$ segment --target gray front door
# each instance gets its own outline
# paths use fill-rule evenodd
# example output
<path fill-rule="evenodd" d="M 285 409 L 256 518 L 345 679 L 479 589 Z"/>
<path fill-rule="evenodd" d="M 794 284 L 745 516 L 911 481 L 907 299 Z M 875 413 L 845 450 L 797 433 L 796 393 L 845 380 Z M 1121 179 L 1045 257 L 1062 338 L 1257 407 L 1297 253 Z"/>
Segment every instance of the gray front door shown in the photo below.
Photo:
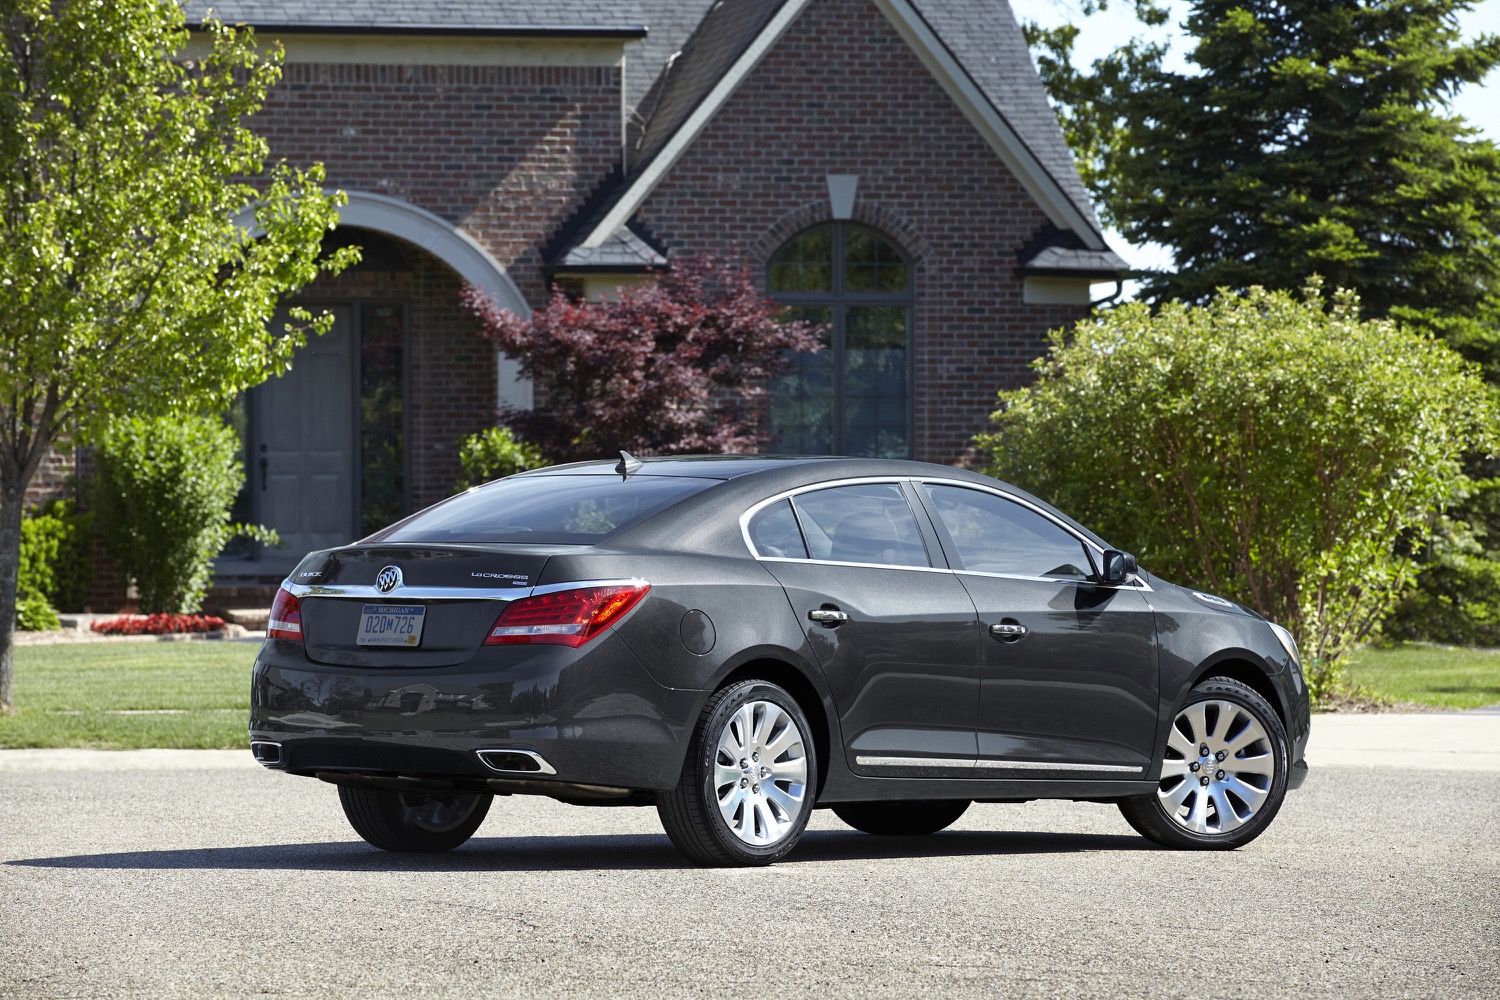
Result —
<path fill-rule="evenodd" d="M 358 447 L 354 407 L 355 335 L 351 306 L 335 305 L 328 308 L 336 319 L 329 333 L 311 338 L 297 353 L 289 371 L 255 389 L 251 399 L 248 479 L 256 521 L 278 531 L 283 544 L 278 548 L 262 547 L 260 562 L 264 570 L 290 570 L 307 551 L 346 544 L 356 537 L 356 494 Z M 285 315 L 277 315 L 273 329 L 285 324 Z"/>

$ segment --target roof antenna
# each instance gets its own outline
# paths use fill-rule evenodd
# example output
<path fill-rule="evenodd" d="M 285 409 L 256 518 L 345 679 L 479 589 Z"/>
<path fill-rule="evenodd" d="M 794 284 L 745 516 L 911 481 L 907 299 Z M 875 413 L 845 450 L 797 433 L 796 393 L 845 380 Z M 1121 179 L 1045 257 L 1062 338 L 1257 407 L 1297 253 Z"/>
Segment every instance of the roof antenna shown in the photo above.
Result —
<path fill-rule="evenodd" d="M 643 463 L 638 459 L 632 456 L 623 449 L 620 453 L 621 459 L 614 469 L 616 473 L 622 475 L 622 480 L 627 480 L 632 475 L 636 473 L 643 467 Z"/>

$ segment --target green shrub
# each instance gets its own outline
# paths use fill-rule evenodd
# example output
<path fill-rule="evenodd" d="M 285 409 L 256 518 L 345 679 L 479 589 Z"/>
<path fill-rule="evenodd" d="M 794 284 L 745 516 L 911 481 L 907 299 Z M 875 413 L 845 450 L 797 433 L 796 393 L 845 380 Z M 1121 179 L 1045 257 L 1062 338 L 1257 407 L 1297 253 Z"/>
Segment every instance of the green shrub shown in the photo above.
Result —
<path fill-rule="evenodd" d="M 1500 647 L 1500 529 L 1500 479 L 1479 480 L 1468 498 L 1454 511 L 1434 524 L 1427 546 L 1419 556 L 1421 568 L 1416 587 L 1405 595 L 1382 630 L 1389 638 L 1467 646 Z"/>
<path fill-rule="evenodd" d="M 57 612 L 46 598 L 35 592 L 18 594 L 16 617 L 16 629 L 23 631 L 42 631 L 59 629 L 61 625 Z"/>
<path fill-rule="evenodd" d="M 230 509 L 244 481 L 236 434 L 215 418 L 180 416 L 156 419 L 126 418 L 110 424 L 97 442 L 97 476 L 94 493 L 98 531 L 108 550 L 137 588 L 143 612 L 196 613 L 211 580 L 212 562 L 229 539 L 244 534 L 274 543 L 274 532 L 230 523 Z"/>
<path fill-rule="evenodd" d="M 459 458 L 464 473 L 454 488 L 461 491 L 492 480 L 548 465 L 548 460 L 535 445 L 515 437 L 511 430 L 505 427 L 492 427 L 463 439 L 459 445 Z"/>
<path fill-rule="evenodd" d="M 49 502 L 23 519 L 19 560 L 19 593 L 42 596 L 53 607 L 68 611 L 81 611 L 93 583 L 92 515 L 78 512 L 74 500 L 64 499 Z"/>
<path fill-rule="evenodd" d="M 995 433 L 979 440 L 994 460 L 991 471 L 1053 501 L 1166 577 L 1232 597 L 1291 629 L 1301 644 L 1310 685 L 1317 696 L 1338 686 L 1341 655 L 1376 629 L 1414 572 L 1400 546 L 1466 487 L 1460 457 L 1483 446 L 1492 426 L 1485 386 L 1459 356 L 1438 342 L 1381 321 L 1360 321 L 1357 299 L 1343 292 L 1326 304 L 1314 285 L 1302 299 L 1254 288 L 1243 295 L 1222 293 L 1206 307 L 1126 305 L 1078 327 L 1070 341 L 1056 335 L 1050 355 L 1037 363 L 1040 380 L 1029 388 L 1001 394 Z"/>

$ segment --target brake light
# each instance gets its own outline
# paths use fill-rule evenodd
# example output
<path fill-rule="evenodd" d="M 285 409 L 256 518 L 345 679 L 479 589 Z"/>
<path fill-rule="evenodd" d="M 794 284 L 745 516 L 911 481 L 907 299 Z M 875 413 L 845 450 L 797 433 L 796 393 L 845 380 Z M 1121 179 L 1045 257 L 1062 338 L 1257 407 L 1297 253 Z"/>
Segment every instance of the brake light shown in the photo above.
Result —
<path fill-rule="evenodd" d="M 267 637 L 303 642 L 300 603 L 299 599 L 284 588 L 280 588 L 275 596 L 269 618 L 267 630 Z"/>
<path fill-rule="evenodd" d="M 485 645 L 543 643 L 562 644 L 577 649 L 621 618 L 642 599 L 651 587 L 648 583 L 586 587 L 522 598 L 510 603 L 496 620 L 484 642 Z"/>

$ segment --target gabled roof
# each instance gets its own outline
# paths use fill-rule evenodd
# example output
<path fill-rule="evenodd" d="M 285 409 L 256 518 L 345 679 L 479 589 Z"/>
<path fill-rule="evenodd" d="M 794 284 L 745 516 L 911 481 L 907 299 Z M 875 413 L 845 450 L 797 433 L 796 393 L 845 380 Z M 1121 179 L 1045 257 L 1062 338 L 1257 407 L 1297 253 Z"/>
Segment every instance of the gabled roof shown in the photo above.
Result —
<path fill-rule="evenodd" d="M 637 110 L 645 121 L 631 139 L 631 161 L 642 164 L 649 163 L 663 148 L 764 30 L 772 18 L 785 4 L 787 0 L 735 0 L 712 5 L 674 58 L 665 63 Z"/>
<path fill-rule="evenodd" d="M 184 5 L 189 25 L 199 24 L 210 11 L 226 24 L 245 23 L 260 29 L 293 32 L 347 31 L 426 34 L 449 33 L 529 36 L 548 35 L 636 38 L 646 35 L 640 5 L 634 0 L 547 0 L 546 4 L 529 0 L 190 0 Z"/>
<path fill-rule="evenodd" d="M 639 4 L 647 31 L 646 37 L 627 44 L 625 102 L 634 127 L 643 124 L 649 108 L 643 110 L 644 98 L 663 73 L 669 59 L 683 47 L 717 0 L 640 0 Z"/>
<path fill-rule="evenodd" d="M 1101 228 L 1051 108 L 1008 0 L 874 0 L 938 79 L 989 140 L 1058 227 L 1076 233 L 1088 259 L 1069 260 L 1095 274 L 1115 271 L 1119 259 L 1105 246 Z M 714 4 L 675 58 L 668 63 L 635 108 L 639 124 L 630 137 L 629 174 L 610 195 L 599 200 L 591 219 L 578 229 L 578 246 L 592 248 L 614 239 L 679 156 L 801 10 L 808 0 L 724 0 Z"/>
<path fill-rule="evenodd" d="M 1101 228 L 1055 114 L 1049 103 L 1009 0 L 908 0 L 1026 146 L 1097 232 Z"/>

